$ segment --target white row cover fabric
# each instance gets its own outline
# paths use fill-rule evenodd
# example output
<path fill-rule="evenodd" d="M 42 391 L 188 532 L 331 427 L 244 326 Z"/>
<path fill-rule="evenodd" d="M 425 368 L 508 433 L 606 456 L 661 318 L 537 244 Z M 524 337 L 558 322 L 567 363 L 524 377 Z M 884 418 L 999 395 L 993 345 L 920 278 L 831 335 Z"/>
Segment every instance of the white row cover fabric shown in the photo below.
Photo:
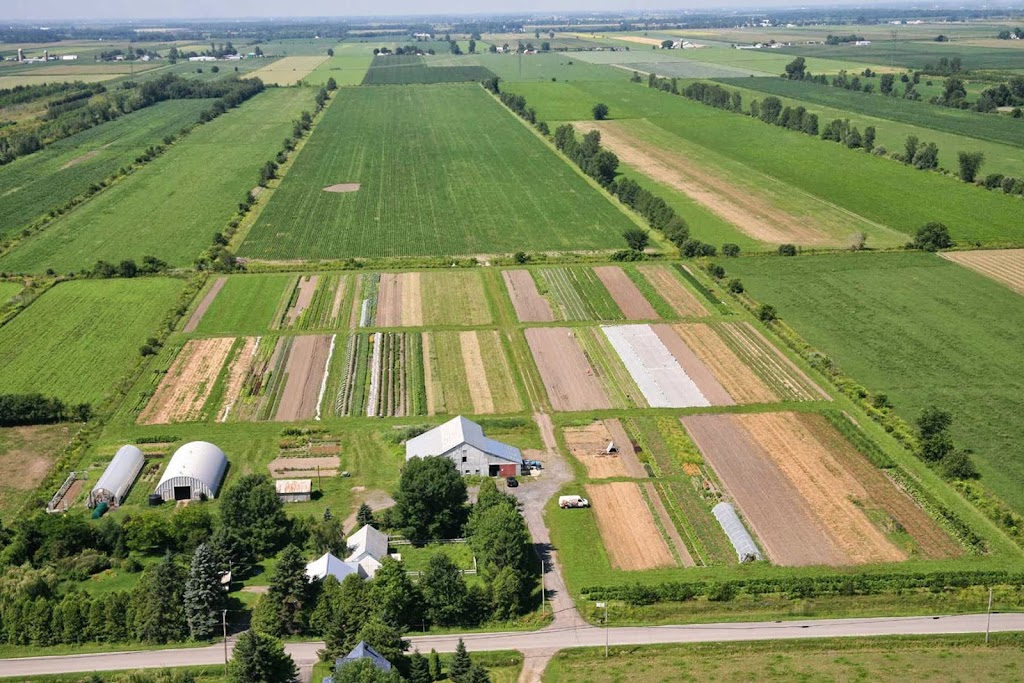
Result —
<path fill-rule="evenodd" d="M 716 504 L 712 511 L 737 553 L 739 563 L 763 559 L 762 555 L 753 539 L 743 524 L 732 505 L 726 502 Z"/>
<path fill-rule="evenodd" d="M 649 325 L 620 325 L 616 326 L 602 326 L 602 330 L 651 407 L 684 407 L 709 406 L 710 403 L 655 332 Z"/>

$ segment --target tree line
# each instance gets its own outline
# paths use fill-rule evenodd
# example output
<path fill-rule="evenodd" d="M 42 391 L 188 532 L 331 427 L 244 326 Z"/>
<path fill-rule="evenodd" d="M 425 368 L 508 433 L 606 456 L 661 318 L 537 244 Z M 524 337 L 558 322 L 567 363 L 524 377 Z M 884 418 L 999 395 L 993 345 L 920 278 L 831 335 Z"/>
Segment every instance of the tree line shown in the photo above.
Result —
<path fill-rule="evenodd" d="M 0 427 L 9 427 L 48 424 L 64 422 L 87 422 L 93 413 L 90 404 L 84 403 L 72 405 L 54 397 L 48 397 L 38 393 L 26 394 L 0 394 Z"/>

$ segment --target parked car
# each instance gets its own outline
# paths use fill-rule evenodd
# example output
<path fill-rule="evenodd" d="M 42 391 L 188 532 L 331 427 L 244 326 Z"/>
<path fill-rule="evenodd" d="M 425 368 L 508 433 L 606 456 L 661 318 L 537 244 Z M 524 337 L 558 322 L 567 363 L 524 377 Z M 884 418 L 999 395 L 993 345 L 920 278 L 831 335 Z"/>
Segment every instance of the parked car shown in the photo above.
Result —
<path fill-rule="evenodd" d="M 510 476 L 506 478 L 506 486 L 510 488 L 514 488 L 520 486 L 518 481 L 515 476 Z"/>
<path fill-rule="evenodd" d="M 559 504 L 560 508 L 586 508 L 590 507 L 589 501 L 581 496 L 577 495 L 567 495 L 559 497 Z"/>

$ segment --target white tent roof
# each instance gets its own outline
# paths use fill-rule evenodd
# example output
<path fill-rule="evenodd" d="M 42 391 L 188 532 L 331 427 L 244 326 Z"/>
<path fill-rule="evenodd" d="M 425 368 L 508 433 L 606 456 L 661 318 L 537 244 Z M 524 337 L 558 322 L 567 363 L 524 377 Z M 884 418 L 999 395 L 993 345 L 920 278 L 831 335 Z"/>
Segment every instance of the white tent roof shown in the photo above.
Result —
<path fill-rule="evenodd" d="M 358 563 L 344 562 L 330 553 L 326 553 L 322 556 L 306 565 L 306 573 L 307 577 L 310 581 L 323 579 L 330 575 L 335 576 L 340 583 L 348 574 L 359 573 L 359 567 Z"/>
<path fill-rule="evenodd" d="M 216 495 L 227 467 L 227 458 L 223 451 L 212 443 L 198 441 L 185 444 L 175 452 L 163 473 L 155 491 L 162 494 L 166 487 L 189 485 L 211 497 Z"/>
<path fill-rule="evenodd" d="M 352 562 L 358 562 L 365 557 L 371 557 L 378 561 L 387 555 L 388 545 L 388 536 L 369 525 L 365 525 L 347 539 L 347 544 L 350 549 L 350 554 L 345 561 Z"/>
<path fill-rule="evenodd" d="M 468 444 L 487 454 L 522 465 L 522 456 L 519 449 L 484 436 L 482 429 L 479 425 L 461 416 L 459 416 L 406 442 L 406 458 L 435 456 L 442 455 L 464 444 Z"/>

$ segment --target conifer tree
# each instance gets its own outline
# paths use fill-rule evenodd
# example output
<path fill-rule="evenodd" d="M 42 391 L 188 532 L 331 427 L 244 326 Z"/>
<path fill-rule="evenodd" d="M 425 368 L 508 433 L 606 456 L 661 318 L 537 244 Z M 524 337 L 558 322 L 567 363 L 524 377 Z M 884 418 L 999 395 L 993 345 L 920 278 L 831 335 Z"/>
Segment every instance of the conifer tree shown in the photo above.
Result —
<path fill-rule="evenodd" d="M 185 584 L 184 605 L 190 633 L 192 640 L 207 640 L 215 635 L 220 624 L 225 603 L 225 596 L 220 580 L 220 571 L 213 553 L 208 545 L 200 543 L 193 555 L 188 579 Z"/>

